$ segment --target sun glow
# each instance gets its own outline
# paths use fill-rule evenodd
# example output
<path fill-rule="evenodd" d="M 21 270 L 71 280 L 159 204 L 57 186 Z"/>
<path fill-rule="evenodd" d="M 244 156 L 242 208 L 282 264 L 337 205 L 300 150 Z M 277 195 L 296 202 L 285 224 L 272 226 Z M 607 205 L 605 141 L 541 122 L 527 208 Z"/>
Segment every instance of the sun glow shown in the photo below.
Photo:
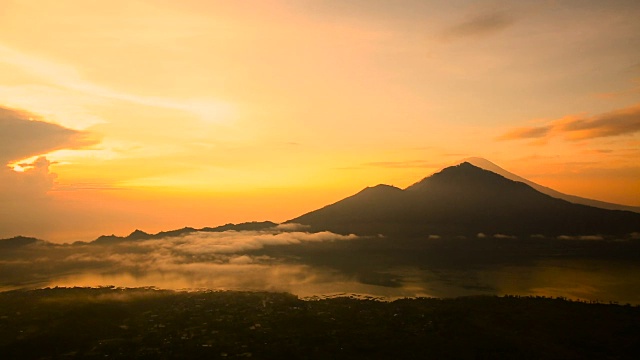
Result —
<path fill-rule="evenodd" d="M 640 59 L 640 47 L 626 46 L 640 34 L 637 4 L 625 9 L 605 2 L 585 1 L 579 5 L 516 3 L 508 6 L 469 1 L 453 4 L 447 2 L 371 4 L 363 1 L 337 6 L 332 2 L 250 1 L 246 2 L 194 1 L 171 2 L 154 0 L 102 2 L 7 0 L 0 17 L 0 196 L 15 198 L 14 187 L 21 188 L 21 203 L 10 203 L 0 222 L 0 237 L 16 235 L 20 218 L 40 223 L 41 237 L 75 231 L 74 213 L 83 213 L 84 229 L 97 228 L 99 219 L 106 219 L 105 230 L 112 226 L 136 227 L 141 221 L 163 230 L 178 195 L 190 197 L 182 211 L 208 226 L 230 220 L 251 221 L 256 214 L 269 218 L 267 209 L 275 210 L 277 219 L 286 219 L 382 182 L 403 188 L 470 155 L 484 157 L 521 176 L 568 193 L 640 206 L 640 179 L 637 81 L 640 69 L 631 59 Z M 217 202 L 196 215 L 197 200 Z M 105 216 L 107 211 L 128 211 L 126 216 Z M 151 209 L 136 196 L 154 198 Z M 37 217 L 28 210 L 44 209 Z M 37 121 L 49 124 L 30 129 Z M 568 10 L 579 6 L 579 15 Z"/>
<path fill-rule="evenodd" d="M 35 165 L 34 164 L 40 157 L 40 155 L 36 155 L 38 156 L 33 156 L 7 164 L 7 166 L 13 170 L 15 172 L 22 173 L 29 170 L 33 169 Z"/>
<path fill-rule="evenodd" d="M 9 165 L 12 169 L 13 171 L 18 172 L 23 172 L 27 170 L 28 169 L 20 165 Z"/>

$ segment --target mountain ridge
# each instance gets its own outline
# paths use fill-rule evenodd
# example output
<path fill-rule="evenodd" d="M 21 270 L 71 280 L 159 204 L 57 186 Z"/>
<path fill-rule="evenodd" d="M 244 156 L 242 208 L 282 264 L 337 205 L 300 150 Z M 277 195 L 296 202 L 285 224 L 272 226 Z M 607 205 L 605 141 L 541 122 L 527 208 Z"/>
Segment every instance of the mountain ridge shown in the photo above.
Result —
<path fill-rule="evenodd" d="M 252 221 L 235 224 L 233 223 L 229 223 L 215 227 L 206 227 L 198 229 L 190 227 L 186 227 L 179 229 L 165 231 L 161 231 L 155 234 L 150 234 L 138 229 L 135 230 L 127 236 L 103 235 L 92 241 L 88 242 L 76 242 L 79 244 L 111 244 L 128 241 L 145 240 L 158 239 L 166 237 L 171 237 L 182 236 L 196 232 L 213 232 L 236 231 L 243 231 L 252 230 L 257 231 L 275 227 L 279 224 L 269 221 Z"/>
<path fill-rule="evenodd" d="M 547 235 L 626 234 L 640 230 L 640 214 L 627 211 L 605 209 L 574 203 L 545 194 L 522 182 L 514 181 L 494 172 L 480 168 L 468 162 L 462 162 L 427 177 L 403 190 L 377 191 L 374 197 L 371 189 L 389 189 L 381 186 L 366 189 L 354 195 L 288 221 L 310 226 L 315 231 L 326 230 L 341 233 L 425 236 L 430 235 L 474 235 L 478 233 L 497 233 L 515 235 L 529 235 L 538 234 Z"/>
<path fill-rule="evenodd" d="M 553 197 L 559 198 L 573 203 L 613 210 L 625 210 L 640 213 L 640 207 L 628 205 L 619 204 L 581 197 L 579 196 L 562 193 L 553 189 L 536 183 L 506 170 L 492 162 L 486 159 L 478 157 L 471 157 L 461 160 L 464 162 L 468 162 L 473 165 L 503 176 L 508 179 L 525 183 L 538 191 Z"/>
<path fill-rule="evenodd" d="M 426 177 L 404 189 L 384 184 L 367 187 L 348 197 L 284 222 L 306 224 L 311 231 L 329 231 L 369 235 L 392 234 L 423 236 L 427 235 L 475 235 L 479 233 L 522 235 L 621 235 L 640 232 L 640 214 L 633 211 L 639 208 L 587 199 L 564 194 L 537 184 L 505 170 L 483 158 L 468 158 L 463 161 Z M 151 234 L 137 229 L 127 236 L 103 235 L 89 242 L 78 241 L 73 244 L 112 244 L 121 242 L 145 240 L 184 235 L 198 231 L 209 232 L 259 230 L 275 227 L 279 224 L 270 221 L 237 223 L 231 223 L 215 227 L 206 227 L 199 229 L 188 227 Z M 21 236 L 3 240 L 0 247 L 18 247 L 46 241 Z M 599 207 L 600 203 L 621 208 Z M 571 202 L 575 197 L 584 203 Z M 523 221 L 517 217 L 528 218 L 523 227 Z M 553 224 L 550 228 L 544 224 L 548 221 Z M 507 225 L 500 223 L 500 219 L 506 220 Z"/>

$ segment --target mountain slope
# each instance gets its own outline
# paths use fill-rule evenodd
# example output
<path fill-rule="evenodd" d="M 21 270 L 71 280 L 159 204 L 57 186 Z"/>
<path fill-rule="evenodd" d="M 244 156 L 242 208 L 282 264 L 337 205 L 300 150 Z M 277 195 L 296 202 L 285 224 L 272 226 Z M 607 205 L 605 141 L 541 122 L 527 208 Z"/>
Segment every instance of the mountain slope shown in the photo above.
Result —
<path fill-rule="evenodd" d="M 314 231 L 325 230 L 343 233 L 421 236 L 432 234 L 474 236 L 478 233 L 520 235 L 543 234 L 549 236 L 599 234 L 622 235 L 640 230 L 640 214 L 624 211 L 607 210 L 573 203 L 541 193 L 525 183 L 513 181 L 495 173 L 465 162 L 456 166 L 449 167 L 403 190 L 383 185 L 365 189 L 359 193 L 318 210 L 303 215 L 289 221 L 311 226 Z"/>
<path fill-rule="evenodd" d="M 372 234 L 393 232 L 401 218 L 406 203 L 404 190 L 388 185 L 378 185 L 373 187 L 368 187 L 359 192 L 336 203 L 311 212 L 288 222 L 310 225 L 312 230 L 328 230 L 341 233 Z"/>
<path fill-rule="evenodd" d="M 215 227 L 208 227 L 197 229 L 190 227 L 186 227 L 179 229 L 167 231 L 162 231 L 155 234 L 150 234 L 137 229 L 127 236 L 123 237 L 114 235 L 103 235 L 92 241 L 89 243 L 95 245 L 106 244 L 106 245 L 130 241 L 142 240 L 159 239 L 170 237 L 177 237 L 186 235 L 197 232 L 213 232 L 236 231 L 258 231 L 276 227 L 278 224 L 268 221 L 255 222 L 248 222 L 236 224 L 230 223 Z M 84 244 L 83 242 L 79 242 L 79 244 Z"/>
<path fill-rule="evenodd" d="M 512 173 L 485 159 L 477 157 L 473 157 L 462 160 L 475 166 L 501 175 L 508 179 L 515 181 L 522 182 L 530 186 L 540 192 L 556 198 L 562 199 L 573 203 L 613 210 L 623 210 L 636 212 L 640 213 L 640 207 L 630 206 L 612 203 L 596 200 L 581 197 L 562 193 L 547 187 L 543 186 Z"/>
<path fill-rule="evenodd" d="M 45 244 L 46 242 L 37 238 L 20 236 L 15 237 L 6 239 L 0 239 L 0 250 L 6 250 L 15 249 L 30 245 L 37 244 Z"/>

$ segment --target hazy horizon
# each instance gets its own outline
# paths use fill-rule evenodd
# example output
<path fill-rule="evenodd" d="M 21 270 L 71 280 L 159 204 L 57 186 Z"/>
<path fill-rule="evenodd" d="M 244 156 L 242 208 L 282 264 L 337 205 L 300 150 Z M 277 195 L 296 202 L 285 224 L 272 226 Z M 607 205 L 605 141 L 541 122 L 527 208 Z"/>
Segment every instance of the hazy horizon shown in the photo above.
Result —
<path fill-rule="evenodd" d="M 86 287 L 109 286 L 136 288 L 143 287 L 178 290 L 226 290 L 287 292 L 302 297 L 346 295 L 368 296 L 388 300 L 409 297 L 432 297 L 445 298 L 474 295 L 508 295 L 564 297 L 574 300 L 616 302 L 640 305 L 639 280 L 636 275 L 640 267 L 634 255 L 626 260 L 608 257 L 598 250 L 600 258 L 571 255 L 564 257 L 539 253 L 531 244 L 543 241 L 557 241 L 560 249 L 566 246 L 582 248 L 606 242 L 603 238 L 561 236 L 556 239 L 532 238 L 514 238 L 500 234 L 478 234 L 476 238 L 465 241 L 455 237 L 432 236 L 412 243 L 420 248 L 418 258 L 415 250 L 407 251 L 405 238 L 377 238 L 337 234 L 327 231 L 312 233 L 305 230 L 305 226 L 289 224 L 260 230 L 211 232 L 195 231 L 178 235 L 167 235 L 151 239 L 107 240 L 100 242 L 69 245 L 37 244 L 3 248 L 0 254 L 0 291 L 54 287 Z M 524 250 L 496 258 L 495 253 L 510 243 L 519 243 Z M 621 242 L 633 253 L 636 248 L 637 239 Z M 464 257 L 467 250 L 479 255 L 469 258 Z M 384 243 L 400 243 L 394 249 Z M 374 254 L 378 251 L 384 253 L 383 257 Z M 484 242 L 489 250 L 483 249 Z"/>
<path fill-rule="evenodd" d="M 68 0 L 52 2 L 8 0 L 0 13 L 0 234 L 1 239 L 21 234 L 57 242 L 86 241 L 104 234 L 127 234 L 135 228 L 154 233 L 165 230 L 267 220 L 282 222 L 354 194 L 369 185 L 388 184 L 403 188 L 463 158 L 481 156 L 520 176 L 563 193 L 629 206 L 640 206 L 640 5 L 637 1 L 428 1 L 406 0 L 390 2 L 352 1 L 183 1 L 176 3 L 155 0 L 94 2 Z"/>
<path fill-rule="evenodd" d="M 146 231 L 137 227 L 124 233 L 106 232 L 90 238 L 55 238 L 51 239 L 35 237 L 46 242 L 56 244 L 70 244 L 76 242 L 89 243 L 104 237 L 113 237 L 134 240 L 140 235 L 155 238 L 162 238 L 170 236 L 183 236 L 200 231 L 209 232 L 241 231 L 248 230 L 244 226 L 269 229 L 268 223 L 273 224 L 273 229 L 284 231 L 310 231 L 312 226 L 294 222 L 300 218 L 304 218 L 305 214 L 297 214 L 302 216 L 295 219 L 287 219 L 287 221 L 273 222 L 267 219 L 256 219 L 239 223 L 213 224 L 199 228 L 187 225 L 177 228 L 164 228 L 158 231 Z M 481 170 L 487 170 L 504 178 L 508 181 L 524 182 L 528 183 L 527 179 L 523 179 L 512 173 L 498 167 L 486 159 L 474 157 L 462 160 L 422 179 L 420 183 L 430 179 L 434 175 L 438 175 L 459 167 L 464 164 L 468 164 Z M 551 193 L 536 188 L 535 183 L 529 183 L 528 186 L 533 186 L 535 190 L 555 198 L 565 200 L 575 204 L 584 204 L 602 209 L 608 209 L 612 206 L 617 210 L 640 212 L 640 207 L 630 207 L 619 204 L 605 203 L 599 203 L 583 198 L 576 201 L 574 196 L 558 193 L 551 189 Z M 613 234 L 593 232 L 595 233 L 584 233 L 569 235 L 565 234 L 556 235 L 558 239 L 589 239 L 604 240 L 603 234 L 609 237 Z M 390 189 L 407 190 L 407 195 L 411 195 L 411 188 L 416 186 L 420 182 L 415 182 L 411 186 L 401 189 L 392 185 L 380 184 L 372 187 L 367 187 L 362 191 L 373 188 L 377 188 L 381 185 Z M 452 186 L 459 186 L 461 191 L 467 186 L 474 186 L 473 182 L 479 180 L 472 177 L 463 180 L 467 184 L 459 184 L 451 183 Z M 29 234 L 16 234 L 5 239 L 22 237 L 35 238 Z M 515 236 L 504 234 L 498 233 L 487 235 L 508 238 Z M 444 205 L 439 203 L 433 203 L 429 205 L 436 210 Z M 637 237 L 634 233 L 627 233 L 620 238 L 629 237 L 633 239 Z M 333 206 L 333 202 L 313 210 L 318 211 L 322 208 Z M 487 236 L 481 230 L 476 234 L 479 238 Z M 373 206 L 386 207 L 390 205 L 383 202 Z M 526 236 L 537 237 L 541 234 L 533 232 Z M 439 237 L 439 235 L 431 233 L 423 236 L 432 237 Z M 458 235 L 463 236 L 463 227 L 459 227 Z M 340 200 L 343 201 L 361 193 L 359 193 Z M 408 210 L 409 203 L 402 204 Z M 323 231 L 327 229 L 317 229 L 313 232 Z M 237 230 L 233 229 L 236 225 L 241 227 Z M 179 234 L 170 234 L 179 230 Z M 568 234 L 573 229 L 567 228 Z M 349 235 L 356 236 L 351 231 Z M 497 197 L 492 200 L 500 201 Z M 228 230 L 223 228 L 231 226 Z M 426 214 L 422 216 L 430 217 Z"/>

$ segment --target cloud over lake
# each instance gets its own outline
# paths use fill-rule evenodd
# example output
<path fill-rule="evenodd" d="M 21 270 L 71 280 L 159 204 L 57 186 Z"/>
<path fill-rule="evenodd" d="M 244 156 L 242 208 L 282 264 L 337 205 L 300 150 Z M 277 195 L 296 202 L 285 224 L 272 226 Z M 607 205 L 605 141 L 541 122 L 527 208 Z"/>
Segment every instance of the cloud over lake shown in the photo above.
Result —
<path fill-rule="evenodd" d="M 38 286 L 63 283 L 68 279 L 89 286 L 116 284 L 134 286 L 149 285 L 180 288 L 191 287 L 264 289 L 284 291 L 289 290 L 292 284 L 299 284 L 311 281 L 315 282 L 328 275 L 314 272 L 306 265 L 288 263 L 256 252 L 264 247 L 323 242 L 348 241 L 359 237 L 353 235 L 343 235 L 326 232 L 311 233 L 299 231 L 282 231 L 277 228 L 260 231 L 231 231 L 217 232 L 197 231 L 181 236 L 170 236 L 145 240 L 135 240 L 57 245 L 44 242 L 37 242 L 5 249 L 0 257 L 0 288 L 22 287 L 31 284 Z M 286 227 L 293 229 L 293 225 Z"/>

